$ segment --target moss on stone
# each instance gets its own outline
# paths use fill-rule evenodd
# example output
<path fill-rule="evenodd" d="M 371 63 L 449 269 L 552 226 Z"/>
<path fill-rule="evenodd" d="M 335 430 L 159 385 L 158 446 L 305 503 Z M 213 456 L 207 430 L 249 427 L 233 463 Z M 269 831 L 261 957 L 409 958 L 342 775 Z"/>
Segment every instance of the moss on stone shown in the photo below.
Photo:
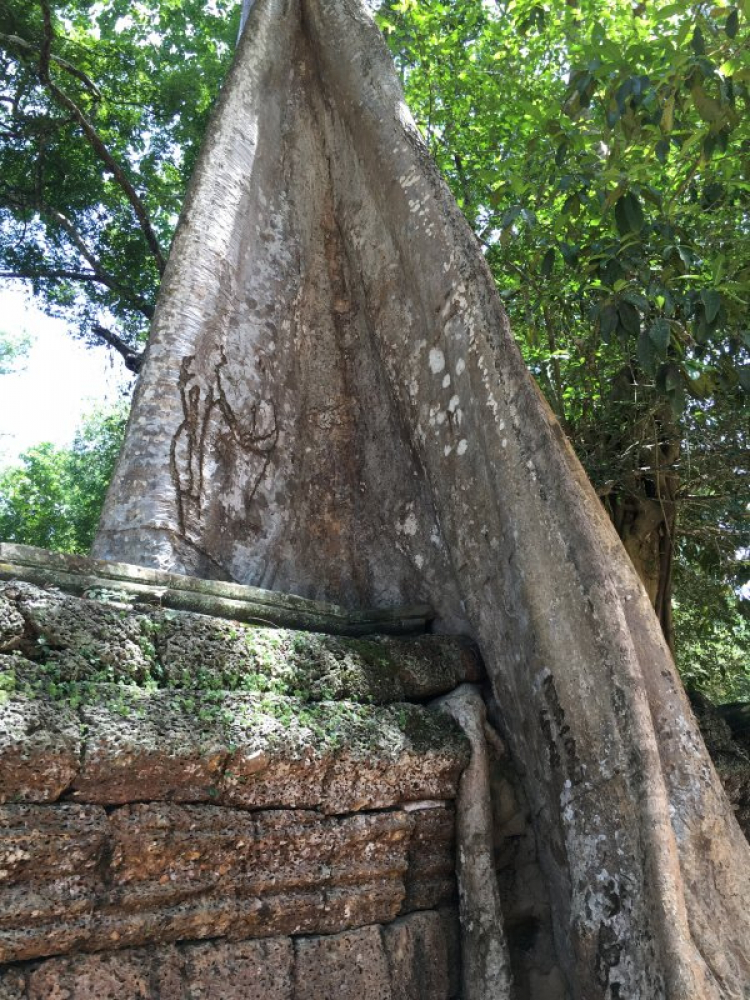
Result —
<path fill-rule="evenodd" d="M 88 684 L 111 683 L 150 689 L 186 689 L 208 691 L 255 692 L 296 698 L 304 702 L 342 700 L 381 704 L 403 700 L 415 690 L 418 697 L 438 693 L 463 679 L 456 675 L 462 658 L 453 640 L 427 636 L 418 640 L 362 639 L 256 626 L 194 614 L 73 597 L 25 583 L 16 583 L 0 588 L 6 594 L 3 619 L 26 656 L 38 665 L 32 685 L 50 697 L 81 699 Z M 431 672 L 436 682 L 430 686 Z"/>

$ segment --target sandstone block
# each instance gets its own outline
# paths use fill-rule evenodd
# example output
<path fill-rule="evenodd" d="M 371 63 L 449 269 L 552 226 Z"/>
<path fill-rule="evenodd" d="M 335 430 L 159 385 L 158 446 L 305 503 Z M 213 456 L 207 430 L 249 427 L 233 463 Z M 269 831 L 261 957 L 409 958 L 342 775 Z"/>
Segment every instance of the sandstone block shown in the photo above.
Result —
<path fill-rule="evenodd" d="M 155 661 L 153 644 L 150 640 L 150 622 L 146 616 L 99 601 L 69 596 L 58 591 L 44 590 L 29 584 L 14 584 L 18 593 L 17 607 L 49 666 L 53 666 L 58 676 L 65 681 L 115 681 L 144 682 L 152 674 Z"/>
<path fill-rule="evenodd" d="M 452 901 L 456 895 L 455 866 L 455 810 L 451 803 L 437 802 L 422 808 L 415 808 L 408 813 L 416 823 L 409 844 L 408 866 L 405 881 L 406 894 L 402 907 L 401 913 L 436 908 Z"/>
<path fill-rule="evenodd" d="M 186 1000 L 269 1000 L 292 1000 L 292 981 L 293 945 L 289 938 L 282 938 L 265 941 L 197 945 L 185 949 L 185 979 L 188 985 L 182 996 Z M 174 997 L 162 993 L 159 1000 L 179 1000 Z"/>
<path fill-rule="evenodd" d="M 11 968 L 4 971 L 0 971 L 0 1000 L 26 1000 L 26 978 L 22 969 L 16 968 Z"/>
<path fill-rule="evenodd" d="M 150 957 L 145 954 L 124 952 L 112 955 L 88 955 L 46 962 L 29 975 L 28 1000 L 106 1000 L 152 1000 Z"/>
<path fill-rule="evenodd" d="M 101 807 L 67 803 L 53 806 L 7 806 L 0 810 L 0 961 L 19 961 L 76 951 L 112 950 L 173 941 L 226 937 L 237 939 L 313 933 L 336 933 L 351 927 L 394 920 L 402 904 L 409 843 L 416 820 L 402 810 L 333 818 L 310 811 L 248 813 L 221 807 L 164 803 L 125 806 L 107 815 Z"/>
<path fill-rule="evenodd" d="M 12 801 L 38 803 L 55 801 L 69 787 L 79 770 L 81 753 L 81 725 L 76 713 L 66 704 L 42 697 L 33 697 L 11 690 L 15 683 L 15 671 L 22 666 L 16 657 L 0 656 L 0 682 L 8 685 L 0 701 L 0 803 Z"/>
<path fill-rule="evenodd" d="M 86 704 L 79 710 L 87 731 L 85 760 L 73 786 L 73 796 L 76 800 L 107 805 L 167 799 L 178 801 L 208 801 L 215 796 L 227 756 L 226 742 L 220 724 L 212 714 L 206 722 L 197 718 L 201 711 L 201 700 L 167 691 L 143 691 L 111 685 L 97 688 L 98 703 Z"/>
<path fill-rule="evenodd" d="M 112 856 L 109 877 L 113 900 L 126 907 L 166 905 L 172 900 L 218 889 L 237 897 L 262 897 L 305 888 L 363 884 L 381 879 L 400 879 L 406 870 L 408 844 L 414 822 L 403 812 L 377 813 L 330 820 L 310 811 L 247 813 L 219 807 L 161 804 L 124 807 L 111 814 Z"/>
<path fill-rule="evenodd" d="M 427 911 L 399 919 L 383 928 L 382 935 L 389 968 L 392 1000 L 448 1000 L 450 993 L 448 966 L 448 948 L 445 938 L 442 920 L 436 911 Z"/>
<path fill-rule="evenodd" d="M 314 706 L 303 706 L 283 699 L 259 713 L 256 702 L 244 703 L 234 698 L 227 705 L 232 714 L 230 741 L 237 749 L 229 762 L 220 794 L 221 802 L 244 808 L 290 807 L 295 808 L 319 808 L 327 814 L 389 808 L 401 802 L 455 798 L 458 779 L 468 759 L 468 745 L 459 728 L 419 706 L 404 703 L 385 707 L 365 706 L 347 702 L 327 702 Z M 280 722 L 280 710 L 288 715 Z"/>
<path fill-rule="evenodd" d="M 323 1000 L 327 998 L 344 1000 L 393 1000 L 388 963 L 379 927 L 369 926 L 334 936 L 303 938 L 295 941 L 295 963 L 293 1000 Z"/>
<path fill-rule="evenodd" d="M 0 884 L 4 887 L 12 883 L 36 884 L 92 873 L 100 863 L 107 843 L 109 827 L 105 811 L 99 807 L 65 803 L 53 806 L 33 805 L 7 805 L 0 808 Z"/>

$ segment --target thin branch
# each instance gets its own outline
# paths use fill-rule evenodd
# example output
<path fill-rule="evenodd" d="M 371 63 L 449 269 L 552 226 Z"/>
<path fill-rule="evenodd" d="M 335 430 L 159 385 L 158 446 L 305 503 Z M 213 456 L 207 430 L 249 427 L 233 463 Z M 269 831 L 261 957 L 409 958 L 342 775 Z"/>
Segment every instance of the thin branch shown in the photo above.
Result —
<path fill-rule="evenodd" d="M 53 62 L 71 75 L 80 80 L 95 99 L 100 100 L 102 96 L 98 88 L 86 74 L 63 58 L 49 52 L 48 59 Z M 40 53 L 38 48 L 19 36 L 0 34 L 0 43 L 20 49 L 25 52 L 36 56 Z"/>
<path fill-rule="evenodd" d="M 101 282 L 100 277 L 92 272 L 63 269 L 54 269 L 24 269 L 13 271 L 0 271 L 0 279 L 43 280 L 68 280 Z"/>
<path fill-rule="evenodd" d="M 147 243 L 156 261 L 159 273 L 163 273 L 166 262 L 157 237 L 154 231 L 145 205 L 120 165 L 110 152 L 92 124 L 75 102 L 60 88 L 53 81 L 50 74 L 51 47 L 53 35 L 51 13 L 48 0 L 40 0 L 44 23 L 44 38 L 40 53 L 39 70 L 40 78 L 48 88 L 54 100 L 74 116 L 96 154 L 113 176 L 128 200 L 137 218 Z"/>
<path fill-rule="evenodd" d="M 95 274 L 103 284 L 124 301 L 129 303 L 150 320 L 153 316 L 153 307 L 144 299 L 123 288 L 116 279 L 104 270 L 99 261 L 91 251 L 74 225 L 64 214 L 42 202 L 39 207 L 41 214 L 54 220 L 66 233 L 76 248 Z"/>
<path fill-rule="evenodd" d="M 137 352 L 124 341 L 117 334 L 96 323 L 92 328 L 92 332 L 101 340 L 120 354 L 127 369 L 136 374 L 140 371 L 143 361 L 143 352 Z"/>
<path fill-rule="evenodd" d="M 61 268 L 24 268 L 17 270 L 0 272 L 0 279 L 41 281 L 50 280 L 66 280 L 101 284 L 138 311 L 146 318 L 150 320 L 153 316 L 154 310 L 152 305 L 146 301 L 136 296 L 127 294 L 110 276 L 102 272 L 77 270 Z"/>

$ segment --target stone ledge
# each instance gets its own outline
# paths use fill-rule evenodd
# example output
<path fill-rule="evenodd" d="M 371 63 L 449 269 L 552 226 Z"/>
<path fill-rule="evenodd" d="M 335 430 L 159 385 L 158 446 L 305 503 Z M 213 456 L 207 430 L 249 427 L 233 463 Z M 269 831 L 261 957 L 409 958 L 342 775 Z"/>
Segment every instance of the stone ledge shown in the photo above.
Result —
<path fill-rule="evenodd" d="M 350 702 L 323 702 L 312 705 L 299 699 L 271 695 L 142 690 L 114 685 L 88 685 L 81 704 L 7 689 L 18 682 L 16 671 L 28 679 L 36 666 L 9 656 L 0 676 L 6 689 L 0 702 L 0 802 L 47 803 L 63 798 L 109 806 L 146 801 L 208 802 L 248 809 L 279 808 L 315 808 L 328 815 L 391 807 L 401 802 L 454 799 L 460 773 L 468 760 L 469 745 L 457 725 L 416 704 L 371 706 Z"/>
<path fill-rule="evenodd" d="M 0 582 L 0 653 L 18 651 L 31 660 L 47 665 L 48 681 L 63 684 L 105 681 L 151 688 L 200 688 L 208 690 L 272 691 L 281 694 L 301 694 L 309 701 L 344 699 L 380 703 L 408 700 L 428 700 L 482 674 L 474 647 L 465 638 L 437 636 L 348 638 L 292 630 L 253 626 L 192 613 L 159 610 L 71 596 L 21 581 Z"/>
<path fill-rule="evenodd" d="M 44 586 L 55 586 L 68 593 L 84 595 L 93 591 L 106 593 L 125 603 L 137 602 L 273 626 L 285 626 L 346 635 L 359 635 L 377 632 L 396 634 L 422 632 L 433 615 L 432 610 L 424 605 L 403 608 L 348 610 L 334 604 L 313 601 L 294 595 L 288 595 L 233 583 L 205 580 L 128 564 L 111 562 L 53 552 L 28 546 L 0 542 L 0 580 L 17 579 Z"/>

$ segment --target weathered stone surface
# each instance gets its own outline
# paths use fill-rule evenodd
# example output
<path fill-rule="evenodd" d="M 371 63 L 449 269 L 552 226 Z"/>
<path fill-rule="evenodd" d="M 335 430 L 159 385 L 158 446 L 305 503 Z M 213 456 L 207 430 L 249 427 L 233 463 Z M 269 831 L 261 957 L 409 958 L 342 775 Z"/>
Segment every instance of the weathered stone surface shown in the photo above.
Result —
<path fill-rule="evenodd" d="M 455 810 L 451 803 L 426 803 L 423 808 L 415 808 L 409 813 L 416 824 L 409 843 L 408 866 L 406 876 L 406 896 L 402 905 L 401 913 L 436 908 L 453 901 L 456 896 L 455 857 Z M 415 802 L 415 806 L 423 805 Z"/>
<path fill-rule="evenodd" d="M 294 1000 L 318 1000 L 327 996 L 339 1000 L 393 1000 L 388 963 L 379 927 L 364 927 L 360 929 L 329 937 L 314 937 L 295 941 Z"/>
<path fill-rule="evenodd" d="M 473 651 L 463 640 L 343 639 L 240 625 L 111 601 L 112 593 L 85 600 L 20 582 L 5 590 L 21 619 L 12 626 L 22 649 L 0 657 L 5 696 L 0 705 L 0 793 L 13 803 L 0 807 L 0 962 L 24 962 L 79 953 L 25 968 L 30 998 L 151 997 L 155 1000 L 257 991 L 259 996 L 287 996 L 291 981 L 263 964 L 266 951 L 239 942 L 302 935 L 334 935 L 367 926 L 371 945 L 403 909 L 408 881 L 409 907 L 423 909 L 453 898 L 453 799 L 470 744 L 455 723 L 413 703 L 371 704 L 409 693 L 419 699 L 479 670 Z M 385 996 L 391 989 L 381 943 L 362 970 Z M 184 962 L 185 947 L 155 953 L 138 947 L 225 938 L 227 946 L 208 946 Z M 333 963 L 324 990 L 338 990 L 342 971 Z M 410 943 L 398 955 L 418 954 Z"/>
<path fill-rule="evenodd" d="M 149 623 L 147 617 L 99 601 L 78 599 L 55 591 L 46 591 L 29 584 L 15 581 L 5 586 L 5 592 L 15 594 L 15 605 L 23 617 L 28 635 L 26 639 L 29 655 L 33 654 L 55 668 L 54 673 L 65 681 L 97 680 L 102 681 L 119 680 L 144 683 L 153 672 L 154 663 L 153 646 L 149 639 Z"/>
<path fill-rule="evenodd" d="M 0 1000 L 23 1000 L 27 997 L 26 988 L 26 977 L 24 971 L 18 968 L 11 968 L 4 971 L 0 970 Z"/>
<path fill-rule="evenodd" d="M 452 799 L 468 755 L 468 746 L 458 729 L 434 725 L 430 713 L 419 706 L 403 704 L 381 708 L 342 703 L 326 703 L 298 712 L 296 718 L 281 724 L 276 717 L 263 716 L 258 723 L 251 714 L 245 723 L 237 700 L 233 699 L 228 702 L 233 718 L 230 729 L 230 740 L 237 748 L 227 767 L 220 793 L 220 801 L 244 808 L 275 807 L 318 808 L 329 814 L 384 808 L 404 802 L 432 799 Z M 278 749 L 281 738 L 284 742 L 283 754 Z"/>
<path fill-rule="evenodd" d="M 56 800 L 70 786 L 80 767 L 81 745 L 81 726 L 78 716 L 67 704 L 30 696 L 15 690 L 17 669 L 32 665 L 18 657 L 0 655 L 0 803 L 11 801 L 43 802 Z"/>
<path fill-rule="evenodd" d="M 159 986 L 170 981 L 177 982 L 183 957 L 173 948 L 159 949 L 158 958 L 149 951 L 133 951 L 107 955 L 83 955 L 68 959 L 59 959 L 46 962 L 28 974 L 28 1000 L 156 1000 L 160 995 Z M 169 1000 L 177 1000 L 179 994 L 174 992 Z"/>
<path fill-rule="evenodd" d="M 84 760 L 73 786 L 73 796 L 76 800 L 110 805 L 166 799 L 177 801 L 209 801 L 216 796 L 228 753 L 226 736 L 216 716 L 216 704 L 212 703 L 208 721 L 198 718 L 202 707 L 200 698 L 166 691 L 145 691 L 111 685 L 96 689 L 99 701 L 81 706 L 80 712 L 86 731 Z"/>
<path fill-rule="evenodd" d="M 106 805 L 158 800 L 215 802 L 245 808 L 318 808 L 329 814 L 390 807 L 400 802 L 453 798 L 469 748 L 459 729 L 448 720 L 439 720 L 420 706 L 404 704 L 379 708 L 340 701 L 309 706 L 300 700 L 258 695 L 206 695 L 201 692 L 154 691 L 99 685 L 86 691 L 92 701 L 78 709 L 86 731 L 82 765 L 75 764 L 72 794 L 76 800 Z M 40 802 L 54 797 L 45 787 Z M 37 711 L 52 711 L 50 705 Z"/>
<path fill-rule="evenodd" d="M 204 679 L 207 687 L 234 690 L 249 686 L 287 692 L 303 691 L 307 700 L 352 700 L 379 703 L 428 698 L 449 691 L 465 680 L 477 679 L 482 673 L 474 646 L 459 638 L 425 636 L 403 639 L 381 636 L 354 639 L 280 629 L 260 628 L 194 615 L 153 615 L 154 640 L 166 681 L 177 686 L 194 687 L 197 679 Z"/>
<path fill-rule="evenodd" d="M 115 811 L 110 818 L 112 829 L 112 854 L 110 881 L 115 898 L 126 908 L 166 903 L 220 887 L 227 896 L 259 897 L 315 886 L 355 885 L 400 878 L 406 870 L 408 844 L 414 823 L 405 812 L 387 812 L 327 820 L 316 813 L 299 811 L 246 814 L 227 808 L 199 806 L 164 806 L 133 806 Z"/>
<path fill-rule="evenodd" d="M 433 613 L 427 605 L 350 610 L 327 602 L 316 602 L 295 595 L 212 579 L 167 572 L 121 562 L 107 561 L 49 551 L 29 546 L 0 542 L 0 581 L 18 579 L 44 587 L 53 587 L 77 595 L 93 595 L 126 604 L 137 602 L 247 622 L 260 622 L 274 626 L 315 629 L 332 634 L 359 635 L 376 633 L 403 634 L 423 632 Z"/>
<path fill-rule="evenodd" d="M 187 1000 L 270 1000 L 292 1000 L 292 969 L 294 954 L 291 940 L 282 938 L 266 941 L 199 945 L 185 950 L 185 979 L 188 985 L 183 997 Z M 162 995 L 161 1000 L 178 1000 L 178 996 L 172 997 Z"/>
<path fill-rule="evenodd" d="M 415 914 L 402 918 L 383 928 L 382 936 L 389 967 L 392 1000 L 447 1000 L 450 996 L 450 983 L 448 969 L 448 948 L 445 940 L 443 923 L 438 913 L 432 911 Z"/>
<path fill-rule="evenodd" d="M 168 687 L 214 691 L 266 691 L 302 697 L 305 701 L 354 700 L 381 704 L 409 699 L 422 700 L 448 691 L 466 679 L 476 679 L 482 671 L 475 650 L 467 640 L 437 636 L 348 638 L 280 628 L 260 627 L 203 615 L 116 603 L 118 592 L 89 591 L 99 599 L 84 599 L 19 581 L 0 586 L 0 652 L 4 649 L 3 622 L 8 626 L 7 646 L 22 645 L 28 656 L 47 665 L 47 673 L 61 683 L 110 682 L 155 688 Z"/>
<path fill-rule="evenodd" d="M 82 876 L 95 870 L 100 863 L 108 843 L 109 825 L 105 811 L 95 806 L 74 805 L 65 803 L 53 807 L 33 805 L 7 805 L 0 808 L 0 885 L 31 883 Z"/>
<path fill-rule="evenodd" d="M 250 813 L 219 807 L 163 804 L 126 806 L 107 815 L 100 807 L 69 804 L 54 806 L 7 806 L 0 810 L 0 903 L 0 962 L 16 961 L 76 950 L 119 949 L 153 943 L 224 936 L 237 939 L 309 933 L 335 933 L 348 928 L 395 919 L 404 898 L 404 881 L 410 849 L 415 820 L 403 810 L 333 818 L 305 811 Z"/>
<path fill-rule="evenodd" d="M 450 989 L 449 947 L 443 918 L 435 912 L 425 912 L 400 919 L 389 927 L 368 926 L 342 934 L 304 938 L 276 937 L 258 941 L 223 941 L 122 950 L 118 952 L 55 958 L 36 964 L 23 964 L 0 972 L 0 1000 L 309 1000 L 445 1000 L 454 996 Z"/>
<path fill-rule="evenodd" d="M 0 587 L 0 653 L 10 651 L 19 645 L 25 629 L 25 622 L 15 605 L 5 594 L 5 588 Z"/>
<path fill-rule="evenodd" d="M 467 639 L 457 636 L 427 635 L 399 641 L 386 637 L 379 637 L 379 645 L 384 648 L 398 665 L 400 679 L 406 700 L 425 700 L 450 691 L 465 682 L 473 683 L 481 680 L 484 673 L 476 646 Z"/>

